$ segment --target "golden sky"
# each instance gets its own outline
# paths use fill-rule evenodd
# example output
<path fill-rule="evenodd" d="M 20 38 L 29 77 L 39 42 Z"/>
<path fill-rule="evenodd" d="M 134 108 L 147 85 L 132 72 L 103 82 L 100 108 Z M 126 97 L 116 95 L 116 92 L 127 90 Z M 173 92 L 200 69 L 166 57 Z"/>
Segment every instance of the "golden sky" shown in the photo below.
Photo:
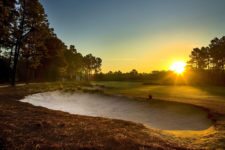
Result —
<path fill-rule="evenodd" d="M 63 40 L 67 46 L 72 44 L 84 55 L 91 53 L 96 56 L 101 57 L 103 61 L 102 68 L 102 72 L 115 71 L 119 70 L 126 72 L 136 68 L 139 72 L 150 72 L 153 70 L 168 70 L 174 61 L 184 61 L 188 60 L 189 55 L 192 49 L 196 47 L 207 46 L 212 38 L 225 35 L 225 0 L 76 0 L 50 1 L 40 0 L 45 8 L 50 24 L 55 30 L 57 36 Z"/>

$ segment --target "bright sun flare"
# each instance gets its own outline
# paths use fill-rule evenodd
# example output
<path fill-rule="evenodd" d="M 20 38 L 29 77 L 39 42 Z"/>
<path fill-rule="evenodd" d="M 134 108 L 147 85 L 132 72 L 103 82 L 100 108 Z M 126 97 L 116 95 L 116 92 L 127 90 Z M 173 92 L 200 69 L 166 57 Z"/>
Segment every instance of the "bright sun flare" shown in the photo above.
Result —
<path fill-rule="evenodd" d="M 170 70 L 173 71 L 178 74 L 182 74 L 185 70 L 186 63 L 182 61 L 178 61 L 174 62 L 170 67 Z"/>

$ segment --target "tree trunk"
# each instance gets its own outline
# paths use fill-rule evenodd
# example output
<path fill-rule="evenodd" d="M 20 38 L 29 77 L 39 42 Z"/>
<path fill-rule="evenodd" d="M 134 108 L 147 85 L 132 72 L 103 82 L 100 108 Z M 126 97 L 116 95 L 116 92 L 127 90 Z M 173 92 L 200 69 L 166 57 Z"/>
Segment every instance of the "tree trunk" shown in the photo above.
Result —
<path fill-rule="evenodd" d="M 15 86 L 16 78 L 16 74 L 18 59 L 19 55 L 20 45 L 18 41 L 15 47 L 15 52 L 13 61 L 12 76 L 12 80 L 11 85 L 14 86 Z"/>
<path fill-rule="evenodd" d="M 10 53 L 9 62 L 10 67 L 11 66 L 11 62 L 13 53 L 13 48 L 12 46 Z"/>
<path fill-rule="evenodd" d="M 29 84 L 29 61 L 27 56 L 26 59 L 26 77 L 25 81 L 26 79 L 25 83 L 28 84 Z"/>

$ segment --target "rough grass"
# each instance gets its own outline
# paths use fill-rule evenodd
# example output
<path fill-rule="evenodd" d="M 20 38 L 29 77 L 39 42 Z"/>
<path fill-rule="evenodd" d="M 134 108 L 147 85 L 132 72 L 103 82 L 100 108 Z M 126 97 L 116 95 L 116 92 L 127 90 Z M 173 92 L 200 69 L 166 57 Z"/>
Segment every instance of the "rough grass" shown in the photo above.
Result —
<path fill-rule="evenodd" d="M 108 119 L 96 117 L 89 117 L 70 114 L 58 111 L 55 111 L 40 107 L 35 107 L 29 104 L 19 102 L 18 100 L 27 94 L 49 90 L 53 90 L 60 89 L 62 85 L 65 88 L 71 88 L 64 84 L 56 83 L 53 85 L 48 83 L 43 85 L 39 84 L 13 88 L 4 88 L 0 89 L 0 149 L 74 149 L 150 149 L 183 149 L 182 145 L 180 145 L 164 138 L 160 132 L 156 130 L 146 128 L 142 124 L 138 124 L 126 121 Z M 72 88 L 76 88 L 77 84 L 70 85 Z"/>
<path fill-rule="evenodd" d="M 197 132 L 189 131 L 162 131 L 148 128 L 140 124 L 120 120 L 73 115 L 63 112 L 50 110 L 45 108 L 33 106 L 29 104 L 19 102 L 18 100 L 29 94 L 48 91 L 59 90 L 64 90 L 68 92 L 73 92 L 77 90 L 91 90 L 92 85 L 88 83 L 59 83 L 50 83 L 32 84 L 13 88 L 9 87 L 0 88 L 0 149 L 130 149 L 210 149 L 225 149 L 225 117 L 221 114 L 213 114 L 216 119 L 214 126 L 206 130 Z M 117 95 L 117 88 L 121 91 L 129 89 L 126 87 L 133 87 L 131 89 L 139 87 L 141 89 L 142 85 L 138 83 L 138 85 L 127 83 L 126 86 L 113 88 L 107 88 L 107 85 L 101 87 Z M 133 96 L 131 93 L 129 96 Z"/>
<path fill-rule="evenodd" d="M 160 135 L 160 134 L 153 130 L 147 129 L 142 124 L 136 124 L 124 121 L 90 117 L 78 116 L 56 111 L 50 111 L 50 110 L 38 107 L 34 107 L 30 105 L 11 101 L 7 103 L 3 103 L 3 105 L 1 100 L 1 118 L 5 120 L 0 122 L 0 127 L 1 131 L 0 133 L 2 142 L 1 149 L 31 149 L 35 148 L 40 149 L 48 149 L 52 148 L 59 149 L 76 149 L 80 148 L 91 149 L 136 149 L 165 148 L 167 149 L 180 148 L 177 144 L 166 142 Z"/>

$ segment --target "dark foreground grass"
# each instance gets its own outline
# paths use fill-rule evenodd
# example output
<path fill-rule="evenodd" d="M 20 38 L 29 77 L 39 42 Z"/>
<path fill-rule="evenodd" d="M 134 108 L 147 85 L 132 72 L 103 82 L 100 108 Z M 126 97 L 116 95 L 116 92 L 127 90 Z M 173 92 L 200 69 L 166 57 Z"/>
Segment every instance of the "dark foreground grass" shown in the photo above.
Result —
<path fill-rule="evenodd" d="M 77 84 L 71 85 L 72 84 L 64 85 L 66 84 L 55 83 L 54 86 L 51 84 L 44 84 L 45 86 L 39 84 L 27 86 L 12 88 L 9 87 L 0 89 L 0 149 L 74 149 L 180 149 L 182 146 L 167 140 L 163 138 L 159 131 L 148 129 L 142 125 L 120 120 L 104 119 L 104 118 L 73 115 L 59 111 L 55 111 L 40 107 L 35 107 L 29 104 L 19 102 L 17 100 L 28 94 L 49 90 L 54 90 L 63 88 L 73 88 L 77 87 Z"/>
<path fill-rule="evenodd" d="M 28 104 L 24 104 L 16 101 L 0 102 L 1 107 L 0 136 L 1 149 L 149 149 L 153 148 L 166 149 L 177 149 L 182 147 L 177 144 L 168 142 L 160 136 L 160 134 L 153 130 L 147 129 L 142 125 L 124 121 L 82 116 L 74 115 L 57 111 L 53 111 L 39 107 L 34 107 Z"/>
<path fill-rule="evenodd" d="M 162 131 L 148 128 L 140 124 L 119 120 L 96 117 L 90 117 L 77 115 L 73 115 L 63 112 L 50 110 L 42 107 L 36 107 L 26 103 L 19 102 L 18 100 L 29 94 L 40 92 L 50 91 L 59 89 L 71 92 L 84 88 L 91 87 L 91 85 L 84 83 L 43 83 L 41 84 L 34 84 L 12 88 L 10 87 L 0 88 L 0 149 L 80 149 L 122 149 L 120 150 L 145 149 L 208 149 L 225 148 L 224 144 L 225 140 L 224 131 L 225 131 L 223 119 L 217 120 L 214 126 L 207 130 L 198 132 L 186 131 Z M 222 118 L 224 116 L 218 116 Z"/>

